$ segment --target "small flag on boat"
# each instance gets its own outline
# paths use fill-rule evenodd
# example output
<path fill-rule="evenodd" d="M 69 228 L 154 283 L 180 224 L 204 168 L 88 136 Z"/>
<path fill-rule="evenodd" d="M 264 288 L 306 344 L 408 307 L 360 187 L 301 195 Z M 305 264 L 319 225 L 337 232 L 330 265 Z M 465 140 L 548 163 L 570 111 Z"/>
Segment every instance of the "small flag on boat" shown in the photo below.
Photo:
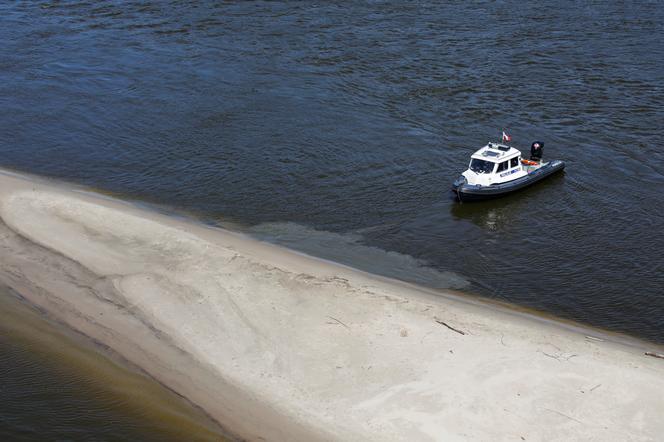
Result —
<path fill-rule="evenodd" d="M 504 131 L 502 133 L 502 141 L 504 142 L 508 142 L 512 140 L 512 137 L 509 135 Z"/>

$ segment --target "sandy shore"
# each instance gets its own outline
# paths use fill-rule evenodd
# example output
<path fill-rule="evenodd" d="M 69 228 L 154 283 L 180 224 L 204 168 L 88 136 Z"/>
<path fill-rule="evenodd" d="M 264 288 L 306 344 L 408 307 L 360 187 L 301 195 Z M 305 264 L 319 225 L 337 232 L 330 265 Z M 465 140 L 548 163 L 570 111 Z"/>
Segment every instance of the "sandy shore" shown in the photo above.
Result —
<path fill-rule="evenodd" d="M 584 331 L 381 278 L 296 253 L 229 232 L 171 218 L 110 199 L 11 174 L 0 174 L 0 280 L 55 318 L 112 349 L 200 407 L 232 433 L 250 440 L 448 440 L 561 440 L 658 440 L 664 433 L 664 360 L 643 355 L 648 348 L 589 338 Z"/>

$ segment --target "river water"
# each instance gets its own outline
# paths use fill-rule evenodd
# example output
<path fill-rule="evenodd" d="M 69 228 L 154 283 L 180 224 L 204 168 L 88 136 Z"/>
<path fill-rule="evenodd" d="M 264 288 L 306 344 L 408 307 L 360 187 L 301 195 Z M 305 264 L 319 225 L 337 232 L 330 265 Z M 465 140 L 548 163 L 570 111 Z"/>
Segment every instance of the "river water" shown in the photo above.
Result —
<path fill-rule="evenodd" d="M 7 2 L 0 5 L 0 166 L 76 182 L 122 197 L 157 205 L 363 269 L 435 287 L 452 288 L 658 342 L 664 342 L 664 209 L 664 128 L 664 10 L 659 2 L 461 2 L 381 1 L 309 2 L 62 1 L 58 2 Z M 516 195 L 490 202 L 463 205 L 452 201 L 448 186 L 465 167 L 473 150 L 499 136 L 504 127 L 513 137 L 515 146 L 525 149 L 536 139 L 545 142 L 545 158 L 566 160 L 566 172 Z M 1 348 L 4 364 L 16 356 Z M 33 376 L 47 378 L 53 373 L 47 368 Z M 103 433 L 84 433 L 101 439 Z"/>

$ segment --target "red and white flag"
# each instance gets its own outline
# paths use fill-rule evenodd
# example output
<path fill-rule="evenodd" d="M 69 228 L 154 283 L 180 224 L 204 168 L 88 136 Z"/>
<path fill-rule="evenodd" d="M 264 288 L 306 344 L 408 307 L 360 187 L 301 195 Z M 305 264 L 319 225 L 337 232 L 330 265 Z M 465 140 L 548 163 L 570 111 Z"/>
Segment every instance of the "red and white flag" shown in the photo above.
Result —
<path fill-rule="evenodd" d="M 504 142 L 508 142 L 512 140 L 512 137 L 505 132 L 503 130 L 502 135 L 502 141 Z"/>

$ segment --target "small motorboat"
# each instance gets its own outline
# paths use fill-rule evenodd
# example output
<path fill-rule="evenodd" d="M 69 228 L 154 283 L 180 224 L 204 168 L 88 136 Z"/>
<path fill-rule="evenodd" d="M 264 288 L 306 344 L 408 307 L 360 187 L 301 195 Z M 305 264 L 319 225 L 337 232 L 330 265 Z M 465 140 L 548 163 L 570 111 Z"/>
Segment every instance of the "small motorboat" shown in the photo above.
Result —
<path fill-rule="evenodd" d="M 564 169 L 565 163 L 559 159 L 548 162 L 542 161 L 543 143 L 537 141 L 531 144 L 531 159 L 523 159 L 520 150 L 502 143 L 489 143 L 474 153 L 471 157 L 469 167 L 453 184 L 452 189 L 455 193 L 459 201 L 465 202 L 500 197 L 524 188 Z"/>

